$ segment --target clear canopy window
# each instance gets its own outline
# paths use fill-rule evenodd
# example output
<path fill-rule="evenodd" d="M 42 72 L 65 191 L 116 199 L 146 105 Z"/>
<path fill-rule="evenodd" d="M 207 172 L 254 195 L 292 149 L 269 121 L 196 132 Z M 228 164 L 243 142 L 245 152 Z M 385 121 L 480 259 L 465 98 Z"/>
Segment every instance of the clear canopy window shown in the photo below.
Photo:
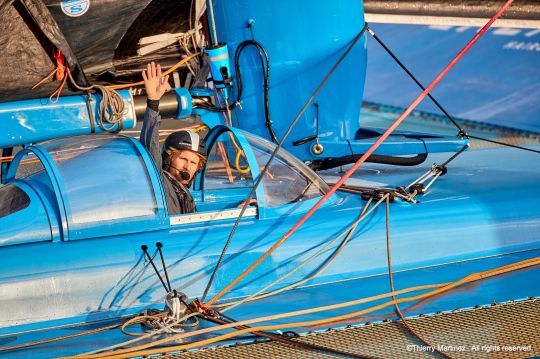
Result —
<path fill-rule="evenodd" d="M 268 206 L 273 207 L 296 202 L 303 201 L 323 195 L 328 191 L 328 187 L 326 183 L 307 166 L 283 149 L 280 149 L 270 166 L 268 171 L 263 180 L 265 192 L 265 198 Z M 264 168 L 275 148 L 274 144 L 259 137 L 243 132 L 252 147 L 261 171 Z"/>
<path fill-rule="evenodd" d="M 80 136 L 55 140 L 41 144 L 50 154 L 59 170 L 65 189 L 70 211 L 69 215 L 71 224 L 85 224 L 104 221 L 111 221 L 129 218 L 155 215 L 157 208 L 156 202 L 147 169 L 137 149 L 131 140 L 122 136 L 110 135 L 94 135 L 90 136 Z"/>
<path fill-rule="evenodd" d="M 208 154 L 205 175 L 204 186 L 205 190 L 241 188 L 253 186 L 253 182 L 250 169 L 243 151 L 240 147 L 232 132 L 225 132 L 220 135 L 213 145 Z"/>

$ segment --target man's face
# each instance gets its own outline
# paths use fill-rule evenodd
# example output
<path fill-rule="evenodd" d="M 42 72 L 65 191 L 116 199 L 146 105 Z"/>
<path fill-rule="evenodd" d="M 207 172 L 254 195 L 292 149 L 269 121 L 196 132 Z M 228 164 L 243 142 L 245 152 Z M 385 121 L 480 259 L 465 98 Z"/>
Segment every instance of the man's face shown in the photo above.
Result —
<path fill-rule="evenodd" d="M 176 154 L 172 156 L 171 163 L 169 171 L 181 184 L 187 185 L 193 178 L 199 167 L 200 162 L 200 158 L 198 154 L 192 151 L 186 150 L 179 150 Z M 185 172 L 189 174 L 189 179 L 185 180 L 180 176 L 180 172 Z"/>

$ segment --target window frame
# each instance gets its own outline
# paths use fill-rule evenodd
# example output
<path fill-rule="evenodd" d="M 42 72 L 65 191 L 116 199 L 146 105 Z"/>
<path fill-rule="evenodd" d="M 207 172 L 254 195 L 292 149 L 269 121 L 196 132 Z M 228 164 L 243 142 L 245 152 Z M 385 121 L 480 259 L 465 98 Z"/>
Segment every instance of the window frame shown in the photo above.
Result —
<path fill-rule="evenodd" d="M 206 138 L 206 143 L 207 153 L 210 153 L 220 136 L 227 132 L 231 132 L 235 139 L 246 155 L 246 160 L 250 168 L 250 172 L 253 179 L 253 184 L 257 181 L 260 171 L 258 163 L 249 143 L 242 133 L 236 128 L 223 125 L 218 125 L 211 129 Z M 193 214 L 183 214 L 170 216 L 170 220 L 171 226 L 176 226 L 184 224 L 189 224 L 218 221 L 219 220 L 229 220 L 237 217 L 241 209 L 231 208 L 213 211 L 206 211 Z M 249 207 L 242 217 L 251 218 L 256 217 L 260 219 L 264 217 L 266 206 L 264 194 L 264 184 L 260 183 L 255 193 L 257 200 L 257 208 Z M 205 195 L 204 180 L 206 171 L 207 163 L 196 178 L 193 185 L 193 192 L 199 192 L 194 194 L 194 197 L 199 197 L 201 202 L 204 203 Z M 224 189 L 213 189 L 210 191 L 227 191 L 225 187 Z"/>
<path fill-rule="evenodd" d="M 149 190 L 153 192 L 156 203 L 156 212 L 153 216 L 131 217 L 104 222 L 89 223 L 82 231 L 70 230 L 70 223 L 71 209 L 61 174 L 54 160 L 47 150 L 38 144 L 29 146 L 17 153 L 7 173 L 5 184 L 23 180 L 17 180 L 15 177 L 21 161 L 26 154 L 33 153 L 40 161 L 44 168 L 51 183 L 58 210 L 61 232 L 60 237 L 62 241 L 81 240 L 118 235 L 144 232 L 164 229 L 168 228 L 168 217 L 163 188 L 159 174 L 153 161 L 140 142 L 130 137 L 122 136 L 118 140 L 129 141 L 134 147 L 134 152 L 143 162 L 141 168 L 147 171 L 149 179 Z"/>

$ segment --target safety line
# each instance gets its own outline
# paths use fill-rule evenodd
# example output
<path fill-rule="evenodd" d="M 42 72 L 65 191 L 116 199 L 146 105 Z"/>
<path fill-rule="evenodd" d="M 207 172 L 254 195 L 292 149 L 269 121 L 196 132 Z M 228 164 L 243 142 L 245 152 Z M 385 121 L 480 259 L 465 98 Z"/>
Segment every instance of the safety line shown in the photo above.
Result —
<path fill-rule="evenodd" d="M 235 279 L 229 283 L 226 287 L 221 290 L 211 299 L 205 304 L 210 305 L 214 303 L 251 272 L 271 254 L 313 215 L 323 203 L 327 201 L 334 193 L 369 157 L 380 145 L 401 123 L 455 65 L 472 46 L 502 14 L 514 0 L 508 0 L 489 21 L 484 25 L 465 46 L 418 97 L 413 102 L 402 114 L 379 138 L 338 181 L 297 223 L 255 262 Z M 261 180 L 262 174 L 259 178 Z"/>
<path fill-rule="evenodd" d="M 212 284 L 216 274 L 222 262 L 228 247 L 234 235 L 242 217 L 262 180 L 268 171 L 270 165 L 297 123 L 310 105 L 335 71 L 350 52 L 355 45 L 363 36 L 366 30 L 367 26 L 365 25 L 356 37 L 352 41 L 344 52 L 325 76 L 308 100 L 304 105 L 290 125 L 283 137 L 276 146 L 265 166 L 259 175 L 253 187 L 245 201 L 237 218 L 232 228 L 228 238 L 223 248 L 217 263 L 211 275 L 202 297 L 203 303 Z"/>

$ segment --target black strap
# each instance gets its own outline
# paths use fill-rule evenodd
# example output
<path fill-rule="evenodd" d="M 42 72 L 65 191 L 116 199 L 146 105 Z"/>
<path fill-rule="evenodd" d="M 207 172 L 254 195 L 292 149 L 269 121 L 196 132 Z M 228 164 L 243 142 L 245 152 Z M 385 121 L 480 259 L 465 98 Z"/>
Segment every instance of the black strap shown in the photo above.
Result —
<path fill-rule="evenodd" d="M 87 102 L 87 108 L 89 115 L 89 119 L 91 131 L 92 134 L 95 133 L 95 121 L 92 104 L 92 99 L 91 94 L 88 90 L 87 95 L 87 99 L 86 104 Z"/>

